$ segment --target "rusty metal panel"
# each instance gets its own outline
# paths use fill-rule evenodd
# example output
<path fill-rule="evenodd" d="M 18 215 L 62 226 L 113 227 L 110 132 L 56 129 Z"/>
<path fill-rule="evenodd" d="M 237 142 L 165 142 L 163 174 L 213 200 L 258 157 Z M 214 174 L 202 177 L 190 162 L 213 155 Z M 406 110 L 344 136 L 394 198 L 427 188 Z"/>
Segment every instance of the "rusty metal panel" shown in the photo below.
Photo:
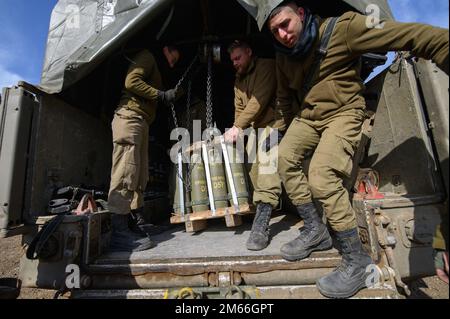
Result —
<path fill-rule="evenodd" d="M 89 265 L 89 271 L 96 274 L 119 273 L 127 272 L 135 275 L 139 275 L 154 272 L 165 272 L 175 274 L 181 276 L 186 276 L 214 272 L 221 272 L 232 271 L 237 272 L 260 273 L 276 270 L 295 270 L 304 269 L 333 268 L 340 262 L 340 255 L 334 250 L 327 252 L 314 252 L 310 257 L 298 262 L 289 262 L 278 256 L 229 257 L 225 258 L 202 258 L 180 259 L 158 260 L 142 260 L 138 262 L 124 259 L 120 260 L 115 260 L 111 258 L 98 261 L 95 264 Z"/>
<path fill-rule="evenodd" d="M 244 286 L 240 288 L 243 293 L 243 297 L 247 299 L 327 299 L 319 293 L 316 287 L 311 285 L 299 286 L 295 286 L 281 285 L 283 286 L 249 287 Z M 177 295 L 177 290 L 171 291 L 164 289 L 153 289 L 123 290 L 116 289 L 112 290 L 83 290 L 72 292 L 72 298 L 79 299 L 161 299 L 166 298 L 171 295 Z M 386 287 L 377 289 L 363 289 L 351 299 L 405 299 L 394 289 Z M 208 288 L 194 287 L 193 291 L 203 298 L 214 299 L 226 299 L 224 293 L 218 289 L 212 289 Z"/>
<path fill-rule="evenodd" d="M 388 196 L 382 200 L 374 200 L 354 201 L 362 241 L 368 251 L 372 253 L 373 258 L 381 263 L 394 269 L 397 273 L 398 279 L 407 279 L 435 275 L 432 243 L 435 230 L 440 221 L 440 211 L 445 207 L 438 201 L 434 201 L 429 197 L 422 198 L 418 197 L 408 198 L 397 196 Z M 369 218 L 368 222 L 364 223 L 364 218 Z"/>
<path fill-rule="evenodd" d="M 122 274 L 98 275 L 92 276 L 92 288 L 97 289 L 137 289 L 141 288 L 145 289 L 154 288 L 193 287 L 208 287 L 208 276 L 207 274 L 179 276 L 168 273 L 154 273 L 152 272 L 137 276 Z"/>
<path fill-rule="evenodd" d="M 392 232 L 395 236 L 396 240 L 396 244 L 393 248 L 393 252 L 398 271 L 399 271 L 401 278 L 414 278 L 430 276 L 435 274 L 432 243 L 435 230 L 440 221 L 440 211 L 444 208 L 440 205 L 429 205 L 425 206 L 419 206 L 406 208 L 388 209 L 381 210 L 392 222 Z"/>
<path fill-rule="evenodd" d="M 246 285 L 269 286 L 290 285 L 311 285 L 315 284 L 318 279 L 332 272 L 335 269 L 333 268 L 320 267 L 322 268 L 310 269 L 286 270 L 281 270 L 271 271 L 263 273 L 241 273 L 240 275 L 243 281 Z"/>
<path fill-rule="evenodd" d="M 260 298 L 263 299 L 327 299 L 321 295 L 315 286 L 282 286 L 280 287 L 274 286 L 270 287 L 259 287 Z M 401 299 L 405 298 L 398 293 L 396 289 L 391 287 L 392 288 L 370 289 L 363 289 L 350 299 Z"/>

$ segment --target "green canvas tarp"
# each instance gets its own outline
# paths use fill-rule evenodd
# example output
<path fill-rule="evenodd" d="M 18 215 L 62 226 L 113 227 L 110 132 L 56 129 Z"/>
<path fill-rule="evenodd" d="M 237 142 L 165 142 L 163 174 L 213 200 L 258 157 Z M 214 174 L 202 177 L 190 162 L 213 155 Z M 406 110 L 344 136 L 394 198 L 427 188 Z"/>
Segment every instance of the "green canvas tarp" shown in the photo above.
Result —
<path fill-rule="evenodd" d="M 40 87 L 48 93 L 59 93 L 86 76 L 136 32 L 164 12 L 171 12 L 170 10 L 177 2 L 187 0 L 59 0 L 54 9 L 51 18 L 45 58 Z M 369 4 L 379 5 L 382 18 L 393 18 L 386 0 L 343 0 L 339 1 L 321 0 L 315 0 L 330 9 L 330 3 L 346 2 L 354 9 L 362 13 L 366 13 L 366 9 Z M 225 0 L 227 1 L 238 1 L 242 6 L 242 10 L 247 10 L 258 22 L 258 17 L 264 16 L 265 10 L 279 0 Z M 211 3 L 224 0 L 208 0 Z M 161 27 L 161 32 L 164 32 L 164 22 Z M 169 13 L 166 22 L 171 21 Z"/>

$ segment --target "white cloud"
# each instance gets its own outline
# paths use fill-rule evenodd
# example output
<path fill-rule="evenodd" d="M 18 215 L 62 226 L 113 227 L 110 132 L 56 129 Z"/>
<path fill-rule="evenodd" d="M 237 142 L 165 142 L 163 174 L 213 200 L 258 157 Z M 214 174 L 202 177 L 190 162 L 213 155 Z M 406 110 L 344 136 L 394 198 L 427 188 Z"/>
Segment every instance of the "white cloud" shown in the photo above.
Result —
<path fill-rule="evenodd" d="M 4 65 L 11 63 L 12 59 L 12 54 L 9 52 L 4 48 L 0 44 L 0 63 Z"/>
<path fill-rule="evenodd" d="M 28 69 L 34 66 L 28 62 L 31 59 L 26 55 L 31 55 L 33 53 L 25 50 L 25 43 L 24 36 L 15 28 L 12 25 L 9 21 L 4 21 L 0 26 L 0 37 L 2 40 L 0 43 L 0 89 L 7 86 L 15 85 L 20 80 L 24 80 L 28 82 L 27 79 Z"/>
<path fill-rule="evenodd" d="M 22 55 L 20 54 L 21 50 L 19 50 L 13 45 L 8 46 L 7 43 L 1 43 L 0 46 L 0 92 L 3 87 L 9 87 L 13 85 L 16 85 L 18 81 L 27 80 L 25 76 L 18 73 L 23 73 L 23 67 L 20 71 L 17 66 L 20 58 Z"/>
<path fill-rule="evenodd" d="M 15 73 L 8 71 L 5 66 L 1 65 L 0 66 L 0 90 L 4 87 L 9 87 L 17 84 L 18 81 L 23 80 L 23 77 Z"/>

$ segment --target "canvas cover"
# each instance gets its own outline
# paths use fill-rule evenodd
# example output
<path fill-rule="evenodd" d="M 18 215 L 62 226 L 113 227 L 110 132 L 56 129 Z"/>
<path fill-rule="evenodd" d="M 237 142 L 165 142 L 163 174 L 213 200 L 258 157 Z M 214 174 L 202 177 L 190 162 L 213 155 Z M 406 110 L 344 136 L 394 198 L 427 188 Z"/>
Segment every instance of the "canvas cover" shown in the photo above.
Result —
<path fill-rule="evenodd" d="M 52 13 L 49 30 L 45 58 L 40 85 L 41 89 L 49 93 L 58 93 L 69 87 L 84 77 L 135 33 L 163 12 L 171 12 L 171 8 L 179 1 L 186 0 L 59 0 Z M 270 12 L 272 8 L 279 4 L 282 0 L 232 0 L 239 2 L 256 20 L 260 29 L 264 23 L 264 19 Z M 393 18 L 386 0 L 334 0 L 345 2 L 361 13 L 365 13 L 369 4 L 379 5 L 381 18 Z M 332 2 L 328 0 L 317 0 L 325 6 L 329 7 Z M 164 32 L 164 22 L 161 26 L 161 32 Z M 167 22 L 170 22 L 170 13 L 167 16 Z M 223 0 L 208 0 L 212 1 L 225 1 Z"/>

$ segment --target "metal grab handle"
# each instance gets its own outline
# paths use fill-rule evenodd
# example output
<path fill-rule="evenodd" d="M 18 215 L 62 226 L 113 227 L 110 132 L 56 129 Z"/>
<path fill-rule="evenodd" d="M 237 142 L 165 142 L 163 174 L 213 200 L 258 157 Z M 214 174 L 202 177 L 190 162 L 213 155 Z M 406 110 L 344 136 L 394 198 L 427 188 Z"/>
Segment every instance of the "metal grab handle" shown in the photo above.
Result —
<path fill-rule="evenodd" d="M 229 185 L 230 185 L 233 203 L 235 208 L 235 212 L 239 212 L 239 205 L 235 186 L 231 168 L 229 155 L 225 141 L 223 136 L 220 136 L 220 141 L 224 157 L 226 171 Z"/>
<path fill-rule="evenodd" d="M 179 193 L 179 197 L 181 213 L 182 216 L 185 216 L 186 212 L 186 210 L 184 198 L 184 186 L 182 178 L 183 178 L 183 169 L 182 156 L 181 152 L 179 152 L 177 157 L 178 161 L 178 174 L 177 178 Z"/>
<path fill-rule="evenodd" d="M 211 178 L 211 174 L 209 166 L 209 160 L 208 153 L 206 148 L 206 144 L 202 141 L 202 150 L 204 163 L 206 175 L 208 194 L 209 196 L 210 208 L 214 215 L 216 211 L 214 200 L 214 196 L 212 186 Z"/>

